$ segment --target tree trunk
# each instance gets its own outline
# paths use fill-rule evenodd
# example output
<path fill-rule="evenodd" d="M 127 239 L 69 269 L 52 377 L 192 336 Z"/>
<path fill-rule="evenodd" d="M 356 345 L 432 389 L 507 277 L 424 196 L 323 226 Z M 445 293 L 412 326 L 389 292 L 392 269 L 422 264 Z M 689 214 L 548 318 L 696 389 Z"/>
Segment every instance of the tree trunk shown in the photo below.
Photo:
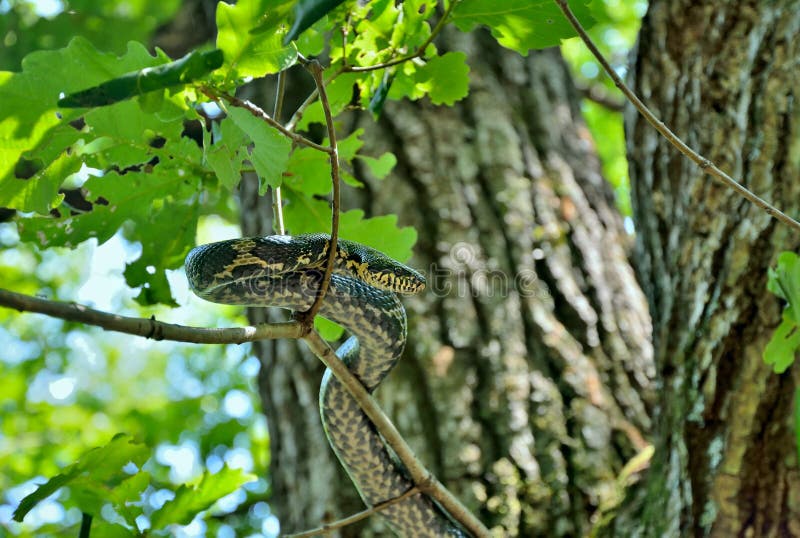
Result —
<path fill-rule="evenodd" d="M 626 257 L 630 237 L 626 235 L 579 112 L 578 98 L 567 70 L 556 49 L 523 57 L 498 47 L 487 34 L 448 35 L 439 47 L 467 51 L 471 68 L 471 95 L 453 108 L 435 107 L 424 101 L 389 104 L 377 125 L 366 117 L 353 121 L 366 129 L 372 155 L 389 149 L 397 155 L 398 165 L 392 177 L 378 183 L 363 170 L 355 171 L 368 188 L 349 194 L 349 207 L 362 207 L 370 214 L 397 213 L 402 225 L 415 225 L 420 235 L 412 265 L 426 271 L 431 284 L 426 294 L 405 301 L 409 314 L 409 340 L 403 360 L 376 393 L 381 403 L 428 467 L 487 524 L 507 536 L 577 536 L 588 531 L 599 507 L 612 508 L 621 498 L 615 480 L 624 463 L 646 445 L 655 395 L 648 309 Z M 255 349 L 262 359 L 260 390 L 270 429 L 272 506 L 288 533 L 360 510 L 361 503 L 328 446 L 319 423 L 317 401 L 322 366 L 296 343 L 279 341 L 256 344 Z M 243 233 L 269 234 L 268 200 L 258 199 L 251 183 L 243 191 Z M 344 528 L 342 536 L 383 536 L 386 528 L 374 517 L 363 526 Z M 250 310 L 251 322 L 264 321 L 264 312 Z"/>
<path fill-rule="evenodd" d="M 725 187 L 720 186 L 662 139 L 636 115 L 627 118 L 634 212 L 637 230 L 637 270 L 651 306 L 658 391 L 656 446 L 643 512 L 629 525 L 649 536 L 800 536 L 800 482 L 792 423 L 797 368 L 777 376 L 762 361 L 761 352 L 780 319 L 780 303 L 765 290 L 767 270 L 780 250 L 797 250 L 798 236 Z M 800 209 L 799 109 L 796 102 L 800 79 L 800 1 L 652 1 L 643 23 L 634 75 L 637 93 L 684 140 L 756 193 L 796 217 Z"/>

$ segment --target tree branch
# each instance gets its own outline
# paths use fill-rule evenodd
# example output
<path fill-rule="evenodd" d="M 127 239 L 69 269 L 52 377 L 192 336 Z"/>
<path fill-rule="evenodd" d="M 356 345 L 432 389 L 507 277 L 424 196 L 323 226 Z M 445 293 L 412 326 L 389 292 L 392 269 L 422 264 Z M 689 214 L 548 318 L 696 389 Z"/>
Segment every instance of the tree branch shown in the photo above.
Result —
<path fill-rule="evenodd" d="M 415 486 L 423 493 L 434 499 L 457 521 L 478 538 L 489 538 L 489 531 L 471 512 L 424 467 L 394 425 L 384 413 L 363 385 L 338 357 L 331 348 L 315 330 L 303 337 L 308 346 L 345 386 L 364 412 L 369 418 L 406 468 Z"/>
<path fill-rule="evenodd" d="M 659 119 L 655 115 L 622 80 L 613 69 L 588 35 L 569 7 L 567 0 L 552 0 L 557 4 L 586 46 L 592 53 L 615 84 L 646 120 L 668 141 L 683 154 L 693 161 L 703 170 L 726 186 L 732 189 L 741 196 L 762 209 L 768 214 L 794 229 L 800 231 L 800 223 L 790 217 L 749 190 L 719 168 L 712 162 L 695 151 L 685 143 L 676 135 Z"/>
<path fill-rule="evenodd" d="M 287 535 L 284 538 L 306 538 L 324 534 L 331 531 L 351 525 L 395 504 L 399 503 L 420 492 L 416 486 L 399 496 L 375 505 L 362 511 L 332 523 L 326 524 L 319 527 L 298 533 Z"/>
<path fill-rule="evenodd" d="M 323 69 L 319 62 L 315 60 L 306 63 L 307 68 L 313 76 L 320 98 L 325 117 L 330 147 L 329 157 L 331 168 L 332 196 L 332 220 L 328 256 L 323 277 L 314 302 L 308 310 L 302 313 L 302 319 L 309 327 L 313 327 L 313 319 L 321 307 L 329 286 L 331 277 L 338 248 L 338 236 L 340 205 L 340 167 L 338 155 L 338 147 L 335 128 L 323 78 Z"/>
<path fill-rule="evenodd" d="M 0 289 L 0 307 L 12 308 L 22 312 L 31 312 L 43 314 L 62 319 L 100 327 L 107 330 L 130 334 L 156 340 L 167 340 L 201 344 L 236 344 L 265 339 L 288 338 L 299 338 L 302 333 L 302 326 L 296 322 L 290 322 L 260 325 L 256 327 L 214 328 L 204 328 L 178 325 L 158 321 L 153 317 L 149 319 L 123 316 L 95 310 L 80 304 L 53 301 Z"/>
<path fill-rule="evenodd" d="M 201 92 L 210 98 L 216 100 L 223 100 L 234 106 L 245 109 L 254 116 L 264 121 L 298 144 L 310 147 L 326 153 L 330 153 L 330 148 L 316 143 L 286 128 L 279 122 L 274 119 L 259 107 L 249 101 L 240 99 L 209 87 L 204 86 L 199 88 Z"/>

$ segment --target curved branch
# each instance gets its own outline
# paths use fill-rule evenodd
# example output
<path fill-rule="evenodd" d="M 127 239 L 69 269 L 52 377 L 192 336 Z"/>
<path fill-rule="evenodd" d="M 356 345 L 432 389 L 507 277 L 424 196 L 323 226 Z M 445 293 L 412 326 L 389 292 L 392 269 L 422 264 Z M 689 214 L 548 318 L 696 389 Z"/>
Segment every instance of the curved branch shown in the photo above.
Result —
<path fill-rule="evenodd" d="M 553 0 L 558 6 L 584 43 L 619 89 L 649 123 L 668 141 L 683 154 L 694 162 L 702 169 L 726 186 L 734 190 L 741 196 L 762 209 L 768 214 L 794 229 L 800 231 L 800 223 L 790 217 L 745 187 L 719 168 L 712 162 L 695 151 L 684 142 L 663 123 L 638 97 L 622 80 L 614 70 L 588 35 L 569 7 L 567 0 Z"/>
<path fill-rule="evenodd" d="M 201 344 L 236 344 L 265 339 L 288 338 L 299 338 L 302 333 L 302 326 L 296 322 L 290 322 L 260 325 L 256 327 L 208 328 L 185 326 L 157 321 L 153 316 L 149 319 L 123 316 L 100 311 L 78 304 L 53 301 L 0 289 L 0 307 L 12 308 L 22 312 L 30 312 L 43 314 L 62 319 L 100 327 L 104 329 L 143 337 L 156 340 L 167 340 Z"/>

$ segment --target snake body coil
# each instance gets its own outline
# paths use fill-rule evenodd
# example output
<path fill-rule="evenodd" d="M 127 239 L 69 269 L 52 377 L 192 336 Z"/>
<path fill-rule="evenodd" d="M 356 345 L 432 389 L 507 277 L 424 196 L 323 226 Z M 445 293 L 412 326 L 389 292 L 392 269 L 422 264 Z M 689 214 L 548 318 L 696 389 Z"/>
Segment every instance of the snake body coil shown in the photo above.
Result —
<path fill-rule="evenodd" d="M 424 277 L 414 270 L 368 247 L 352 242 L 339 240 L 334 271 L 319 314 L 341 324 L 353 335 L 338 348 L 337 354 L 369 391 L 373 391 L 396 363 L 404 348 L 406 337 L 406 315 L 396 293 L 415 293 L 424 288 Z M 282 307 L 297 311 L 307 310 L 313 303 L 321 282 L 330 243 L 328 235 L 307 235 L 236 239 L 199 246 L 189 253 L 186 260 L 186 271 L 192 291 L 206 300 L 227 304 Z M 341 383 L 327 370 L 322 381 L 320 393 L 320 410 L 323 424 L 330 443 L 366 503 L 371 506 L 400 496 L 413 487 L 403 468 L 390 453 L 373 425 Z M 379 512 L 399 535 L 411 537 L 464 536 L 429 498 L 418 493 Z"/>

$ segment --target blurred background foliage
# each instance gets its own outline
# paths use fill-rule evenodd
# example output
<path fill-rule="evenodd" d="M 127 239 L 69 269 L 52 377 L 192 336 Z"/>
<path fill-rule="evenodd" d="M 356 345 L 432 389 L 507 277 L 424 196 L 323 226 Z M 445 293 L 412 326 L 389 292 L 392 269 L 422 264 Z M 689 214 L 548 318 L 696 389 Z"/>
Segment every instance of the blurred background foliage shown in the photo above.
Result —
<path fill-rule="evenodd" d="M 268 456 L 269 442 L 256 387 L 259 362 L 249 354 L 249 345 L 204 346 L 147 340 L 31 314 L 0 308 L 0 536 L 75 536 L 82 517 L 63 492 L 36 507 L 21 525 L 12 521 L 11 515 L 20 500 L 48 477 L 56 474 L 90 448 L 107 443 L 117 432 L 127 432 L 153 449 L 145 468 L 163 488 L 150 487 L 146 501 L 155 509 L 169 499 L 174 485 L 189 482 L 207 470 L 214 471 L 227 464 L 262 477 L 218 502 L 211 512 L 215 515 L 175 530 L 178 536 L 277 536 L 278 522 L 269 512 Z M 141 248 L 119 234 L 100 247 L 93 239 L 74 249 L 38 249 L 20 242 L 14 222 L 0 222 L 0 286 L 14 291 L 64 301 L 73 301 L 111 312 L 197 326 L 230 326 L 247 324 L 241 308 L 207 304 L 191 295 L 181 271 L 167 273 L 178 308 L 142 308 L 133 299 L 138 292 L 127 287 L 122 273 L 126 262 L 138 258 Z M 154 31 L 174 16 L 181 0 L 43 0 L 39 1 L 1 0 L 0 5 L 0 70 L 18 71 L 23 57 L 34 50 L 61 48 L 75 35 L 87 37 L 98 49 L 122 54 L 129 40 L 149 43 Z M 584 94 L 583 112 L 624 216 L 631 215 L 621 113 L 622 98 L 578 40 L 572 39 L 561 47 Z M 591 5 L 598 23 L 590 32 L 622 75 L 647 3 L 642 1 L 596 0 Z M 239 236 L 233 201 L 224 216 L 204 217 L 198 229 L 197 243 Z"/>

